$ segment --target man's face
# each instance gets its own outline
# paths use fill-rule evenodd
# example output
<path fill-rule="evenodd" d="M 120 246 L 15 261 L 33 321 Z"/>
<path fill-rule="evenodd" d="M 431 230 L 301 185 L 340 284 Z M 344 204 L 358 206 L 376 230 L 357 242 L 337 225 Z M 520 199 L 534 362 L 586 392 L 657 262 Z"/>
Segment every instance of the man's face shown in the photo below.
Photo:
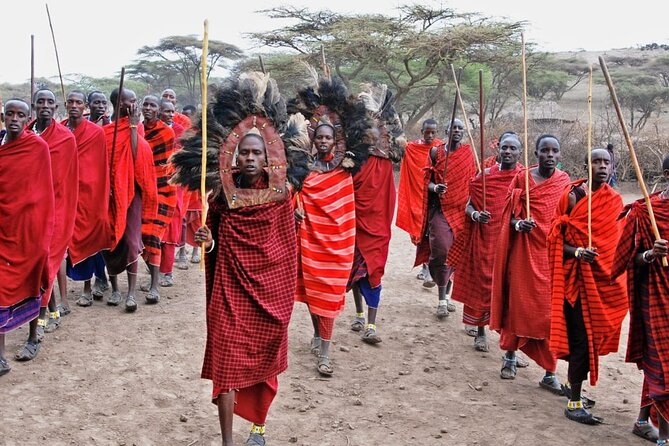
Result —
<path fill-rule="evenodd" d="M 173 123 L 174 113 L 175 115 L 175 109 L 173 104 L 168 102 L 162 102 L 160 110 L 160 119 L 167 124 L 170 125 Z"/>
<path fill-rule="evenodd" d="M 107 110 L 107 99 L 105 95 L 101 93 L 95 93 L 91 95 L 90 102 L 88 105 L 90 110 L 91 117 L 95 119 L 105 114 Z"/>
<path fill-rule="evenodd" d="M 535 153 L 538 160 L 539 167 L 543 169 L 552 169 L 556 168 L 558 161 L 559 163 L 561 153 L 558 141 L 554 138 L 543 138 L 540 143 Z"/>
<path fill-rule="evenodd" d="M 30 118 L 30 114 L 29 107 L 24 103 L 20 101 L 10 101 L 5 104 L 4 118 L 7 131 L 12 138 L 17 137 L 25 128 Z"/>
<path fill-rule="evenodd" d="M 121 104 L 120 108 L 121 112 L 120 116 L 128 116 L 131 106 L 137 102 L 137 98 L 134 92 L 130 90 L 123 89 L 123 94 L 121 100 Z"/>
<path fill-rule="evenodd" d="M 455 143 L 459 143 L 462 139 L 464 130 L 464 126 L 462 122 L 458 119 L 453 120 L 452 141 Z M 450 136 L 449 135 L 449 131 L 450 125 L 446 129 L 446 137 Z"/>
<path fill-rule="evenodd" d="M 330 126 L 326 125 L 322 125 L 316 129 L 314 139 L 314 143 L 318 154 L 322 156 L 331 153 L 334 147 L 335 143 L 334 130 Z"/>
<path fill-rule="evenodd" d="M 176 95 L 174 91 L 170 89 L 166 89 L 162 94 L 162 99 L 170 102 L 175 105 L 176 105 L 177 100 L 176 99 Z"/>
<path fill-rule="evenodd" d="M 145 120 L 149 122 L 153 122 L 157 120 L 159 115 L 159 105 L 158 101 L 151 97 L 147 97 L 143 99 L 142 108 L 142 113 Z"/>
<path fill-rule="evenodd" d="M 604 149 L 593 150 L 591 157 L 593 184 L 603 184 L 608 182 L 612 172 L 612 166 L 610 154 Z M 587 163 L 585 166 L 587 173 Z"/>
<path fill-rule="evenodd" d="M 436 136 L 437 132 L 437 125 L 435 124 L 428 124 L 424 125 L 422 130 L 423 140 L 424 140 L 426 144 L 431 144 L 434 140 Z"/>
<path fill-rule="evenodd" d="M 499 157 L 500 161 L 503 165 L 508 166 L 515 164 L 518 160 L 520 155 L 520 144 L 517 138 L 513 137 L 506 137 L 500 142 L 499 151 Z"/>
<path fill-rule="evenodd" d="M 50 120 L 54 117 L 57 106 L 55 95 L 51 91 L 47 91 L 43 90 L 38 92 L 35 97 L 35 104 L 34 104 L 37 117 L 44 120 Z"/>
<path fill-rule="evenodd" d="M 259 137 L 252 136 L 248 136 L 243 138 L 238 147 L 237 164 L 241 172 L 245 177 L 252 178 L 258 177 L 262 173 L 262 169 L 266 163 L 266 155 L 264 143 Z"/>
<path fill-rule="evenodd" d="M 85 100 L 83 94 L 77 93 L 70 93 L 67 98 L 66 104 L 66 108 L 68 113 L 68 117 L 73 120 L 78 120 L 82 118 L 84 111 L 86 107 Z"/>

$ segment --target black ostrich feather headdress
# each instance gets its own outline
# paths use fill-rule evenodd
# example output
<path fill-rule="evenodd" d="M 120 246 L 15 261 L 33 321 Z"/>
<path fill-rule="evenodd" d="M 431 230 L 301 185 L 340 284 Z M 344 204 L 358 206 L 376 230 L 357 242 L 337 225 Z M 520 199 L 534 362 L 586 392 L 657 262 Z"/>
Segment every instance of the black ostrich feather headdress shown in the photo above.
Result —
<path fill-rule="evenodd" d="M 393 105 L 395 99 L 391 90 L 389 90 L 385 84 L 377 83 L 361 84 L 361 91 L 358 96 L 365 106 L 375 121 L 379 135 L 375 146 L 371 149 L 371 153 L 377 155 L 391 159 L 394 162 L 398 162 L 402 159 L 407 142 L 401 123 L 399 116 Z"/>

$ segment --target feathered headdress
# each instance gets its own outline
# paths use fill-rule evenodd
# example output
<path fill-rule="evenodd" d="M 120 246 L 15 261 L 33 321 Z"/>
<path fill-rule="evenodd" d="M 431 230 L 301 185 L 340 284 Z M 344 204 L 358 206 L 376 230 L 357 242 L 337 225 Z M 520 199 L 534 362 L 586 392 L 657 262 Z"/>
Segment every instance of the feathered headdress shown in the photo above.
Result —
<path fill-rule="evenodd" d="M 407 142 L 399 117 L 393 105 L 394 101 L 394 97 L 392 93 L 385 84 L 373 83 L 360 85 L 362 90 L 358 95 L 359 99 L 364 103 L 368 111 L 375 121 L 379 135 L 375 146 L 370 149 L 371 154 L 391 159 L 394 162 L 398 162 L 402 159 Z"/>
<path fill-rule="evenodd" d="M 301 113 L 308 121 L 308 128 L 309 136 L 313 139 L 316 128 L 323 124 L 322 120 L 326 116 L 330 124 L 335 130 L 335 148 L 332 163 L 335 167 L 340 164 L 345 169 L 350 171 L 354 174 L 367 159 L 370 147 L 374 144 L 375 138 L 373 121 L 367 114 L 363 102 L 356 97 L 349 96 L 348 90 L 341 79 L 337 77 L 319 79 L 317 88 L 308 87 L 298 91 L 297 97 L 288 103 L 288 113 Z"/>
<path fill-rule="evenodd" d="M 306 123 L 303 117 L 295 116 L 288 119 L 285 102 L 280 94 L 275 81 L 268 74 L 249 72 L 228 80 L 219 87 L 208 107 L 207 152 L 207 167 L 206 188 L 217 194 L 223 192 L 230 208 L 234 208 L 285 199 L 287 195 L 287 181 L 298 190 L 306 176 L 310 146 Z M 240 141 L 249 133 L 259 134 L 264 141 L 267 157 L 268 189 L 238 189 L 232 177 L 235 168 L 233 164 L 235 152 Z M 201 174 L 201 158 L 202 136 L 201 129 L 182 140 L 183 149 L 174 153 L 171 158 L 175 173 L 170 180 L 172 184 L 180 184 L 192 190 L 199 190 Z M 196 127 L 201 128 L 201 120 Z"/>

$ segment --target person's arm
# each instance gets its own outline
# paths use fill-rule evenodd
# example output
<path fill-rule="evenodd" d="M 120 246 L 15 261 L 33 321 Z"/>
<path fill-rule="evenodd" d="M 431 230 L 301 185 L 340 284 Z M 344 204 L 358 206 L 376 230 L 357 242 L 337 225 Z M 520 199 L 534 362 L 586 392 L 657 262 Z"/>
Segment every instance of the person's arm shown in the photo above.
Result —
<path fill-rule="evenodd" d="M 434 192 L 432 193 L 442 194 L 447 191 L 447 185 L 442 183 L 436 184 L 431 181 L 428 184 L 428 192 Z M 436 157 L 438 148 L 433 146 L 430 150 L 430 159 L 433 167 L 436 162 Z"/>
<path fill-rule="evenodd" d="M 639 266 L 652 263 L 657 259 L 661 257 L 666 257 L 669 251 L 668 244 L 667 240 L 661 239 L 654 242 L 653 248 L 648 250 L 637 253 L 635 257 L 635 264 Z"/>
<path fill-rule="evenodd" d="M 489 222 L 491 215 L 488 211 L 479 211 L 475 209 L 473 205 L 470 197 L 467 203 L 465 211 L 467 217 L 468 217 L 473 221 L 484 224 L 486 224 Z"/>

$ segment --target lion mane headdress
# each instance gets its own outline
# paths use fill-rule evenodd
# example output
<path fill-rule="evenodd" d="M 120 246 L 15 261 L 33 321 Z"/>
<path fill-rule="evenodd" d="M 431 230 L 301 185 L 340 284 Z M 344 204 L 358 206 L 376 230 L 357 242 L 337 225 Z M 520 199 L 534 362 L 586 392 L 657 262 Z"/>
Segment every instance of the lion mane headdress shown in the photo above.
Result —
<path fill-rule="evenodd" d="M 307 130 L 308 123 L 301 114 L 287 115 L 286 104 L 280 94 L 275 81 L 267 74 L 256 72 L 248 72 L 227 81 L 218 87 L 208 107 L 206 188 L 216 194 L 224 193 L 230 209 L 288 199 L 288 183 L 298 191 L 309 172 L 308 159 L 311 144 Z M 234 160 L 238 143 L 249 133 L 259 135 L 264 141 L 267 158 L 265 170 L 269 179 L 269 189 L 243 189 L 237 188 L 232 175 L 237 171 Z M 183 149 L 174 153 L 170 159 L 175 172 L 169 182 L 185 186 L 191 190 L 199 190 L 202 173 L 201 168 L 202 144 L 201 118 L 194 132 L 182 139 Z"/>
<path fill-rule="evenodd" d="M 288 103 L 288 113 L 301 113 L 308 121 L 308 133 L 312 140 L 317 127 L 325 123 L 335 128 L 335 146 L 332 164 L 343 168 L 355 174 L 368 158 L 370 147 L 374 144 L 376 139 L 373 120 L 368 116 L 363 102 L 356 97 L 349 95 L 348 91 L 342 80 L 337 76 L 317 78 L 314 70 L 310 68 L 315 86 L 308 86 L 298 91 L 297 96 Z"/>
<path fill-rule="evenodd" d="M 391 90 L 389 90 L 385 84 L 375 82 L 362 84 L 358 97 L 364 104 L 369 113 L 374 120 L 378 131 L 378 137 L 375 145 L 370 148 L 370 154 L 384 158 L 388 158 L 392 161 L 397 163 L 402 159 L 407 142 L 398 114 L 393 105 L 394 101 L 394 97 Z"/>

